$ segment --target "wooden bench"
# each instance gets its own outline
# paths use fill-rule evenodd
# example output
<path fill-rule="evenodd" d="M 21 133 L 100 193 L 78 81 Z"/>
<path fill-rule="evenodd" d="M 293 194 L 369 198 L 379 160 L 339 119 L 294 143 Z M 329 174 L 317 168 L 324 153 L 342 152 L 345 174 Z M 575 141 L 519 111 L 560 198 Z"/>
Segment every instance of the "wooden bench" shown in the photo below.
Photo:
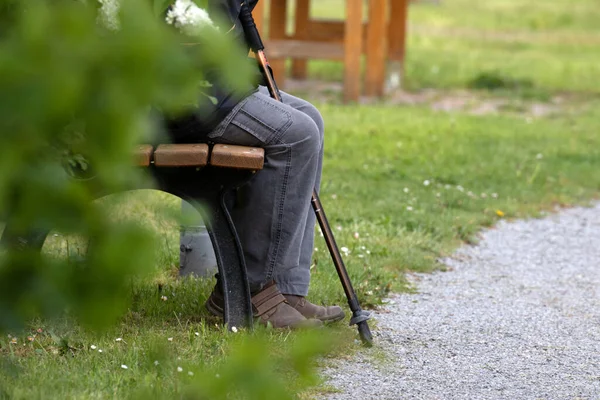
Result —
<path fill-rule="evenodd" d="M 133 161 L 135 165 L 144 168 L 154 178 L 148 187 L 145 183 L 133 189 L 158 189 L 179 197 L 195 206 L 202 215 L 207 227 L 214 249 L 224 296 L 224 322 L 231 328 L 252 325 L 253 314 L 243 251 L 230 214 L 231 208 L 235 206 L 235 190 L 248 182 L 256 172 L 262 169 L 264 164 L 264 149 L 241 146 L 199 143 L 200 144 L 180 144 L 140 145 L 133 151 Z M 1 239 L 3 245 L 40 250 L 50 230 L 39 230 L 17 235 L 8 220 Z M 110 194 L 99 189 L 95 191 L 97 199 Z"/>

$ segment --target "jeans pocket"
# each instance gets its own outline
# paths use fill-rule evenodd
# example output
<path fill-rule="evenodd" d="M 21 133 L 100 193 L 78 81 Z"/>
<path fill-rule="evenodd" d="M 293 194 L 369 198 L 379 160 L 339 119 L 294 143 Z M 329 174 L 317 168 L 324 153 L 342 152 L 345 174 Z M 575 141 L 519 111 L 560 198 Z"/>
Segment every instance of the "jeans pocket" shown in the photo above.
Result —
<path fill-rule="evenodd" d="M 230 122 L 216 141 L 251 146 L 264 146 L 269 144 L 284 133 L 292 123 L 292 115 L 290 111 L 285 108 L 286 106 L 261 94 L 256 94 L 251 96 L 233 117 Z"/>

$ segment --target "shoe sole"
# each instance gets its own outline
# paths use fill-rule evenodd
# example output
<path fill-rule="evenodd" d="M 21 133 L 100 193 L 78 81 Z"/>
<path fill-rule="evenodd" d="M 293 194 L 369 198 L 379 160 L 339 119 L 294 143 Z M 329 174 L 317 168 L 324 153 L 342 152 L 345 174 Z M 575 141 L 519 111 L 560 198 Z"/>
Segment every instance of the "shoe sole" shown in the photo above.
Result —
<path fill-rule="evenodd" d="M 209 297 L 205 304 L 205 308 L 213 315 L 217 317 L 223 318 L 224 314 L 224 312 L 222 308 L 213 301 L 212 297 Z"/>

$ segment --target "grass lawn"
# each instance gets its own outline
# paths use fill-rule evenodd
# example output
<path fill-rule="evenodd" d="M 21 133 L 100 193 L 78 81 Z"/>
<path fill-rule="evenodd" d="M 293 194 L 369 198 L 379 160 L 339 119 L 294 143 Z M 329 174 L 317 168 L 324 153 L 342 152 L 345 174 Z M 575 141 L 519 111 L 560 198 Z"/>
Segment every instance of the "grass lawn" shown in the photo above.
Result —
<path fill-rule="evenodd" d="M 503 218 L 536 216 L 560 206 L 583 204 L 597 197 L 600 186 L 600 55 L 596 50 L 600 42 L 596 22 L 600 16 L 595 0 L 568 1 L 490 0 L 485 2 L 442 0 L 441 5 L 422 3 L 411 7 L 411 33 L 406 70 L 406 86 L 414 96 L 434 88 L 435 95 L 415 105 L 400 104 L 391 97 L 388 102 L 366 105 L 319 104 L 327 125 L 326 148 L 322 199 L 336 232 L 339 245 L 349 249 L 345 259 L 363 304 L 378 305 L 389 291 L 409 290 L 404 275 L 438 269 L 437 260 L 462 244 L 476 242 L 477 232 Z M 135 218 L 157 233 L 157 262 L 152 275 L 132 282 L 130 309 L 120 324 L 100 333 L 86 331 L 67 317 L 56 322 L 32 321 L 31 330 L 0 338 L 0 398 L 216 398 L 226 390 L 258 393 L 253 398 L 284 398 L 284 393 L 304 393 L 302 388 L 314 382 L 301 373 L 316 362 L 308 360 L 312 353 L 325 351 L 326 357 L 341 356 L 358 348 L 355 331 L 342 324 L 319 333 L 328 343 L 303 335 L 259 329 L 253 333 L 228 334 L 201 306 L 212 288 L 212 281 L 175 280 L 178 257 L 178 227 L 161 210 L 177 211 L 179 200 L 152 191 L 111 197 L 102 203 L 118 218 Z M 315 249 L 310 297 L 316 301 L 345 304 L 343 292 L 321 239 Z M 337 63 L 311 62 L 311 76 L 316 79 L 340 80 L 341 70 Z M 56 235 L 47 242 L 46 251 L 59 255 L 77 248 L 77 240 Z M 338 0 L 319 0 L 313 10 L 317 15 L 339 16 Z M 437 105 L 456 98 L 458 92 L 468 99 L 469 105 L 442 112 Z M 474 112 L 482 104 L 500 104 L 487 112 Z M 472 86 L 496 88 L 491 91 L 468 89 Z"/>

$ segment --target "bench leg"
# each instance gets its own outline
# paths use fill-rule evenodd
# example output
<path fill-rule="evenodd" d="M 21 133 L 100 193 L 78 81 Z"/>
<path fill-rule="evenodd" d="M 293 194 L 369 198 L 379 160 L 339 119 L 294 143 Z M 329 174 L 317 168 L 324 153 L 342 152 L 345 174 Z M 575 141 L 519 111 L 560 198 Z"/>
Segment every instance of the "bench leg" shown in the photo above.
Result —
<path fill-rule="evenodd" d="M 226 205 L 226 197 L 228 192 L 224 191 L 211 199 L 205 199 L 206 209 L 198 209 L 207 216 L 206 223 L 213 246 L 219 270 L 219 278 L 224 296 L 224 322 L 230 330 L 234 327 L 252 327 L 253 313 L 243 251 Z"/>

